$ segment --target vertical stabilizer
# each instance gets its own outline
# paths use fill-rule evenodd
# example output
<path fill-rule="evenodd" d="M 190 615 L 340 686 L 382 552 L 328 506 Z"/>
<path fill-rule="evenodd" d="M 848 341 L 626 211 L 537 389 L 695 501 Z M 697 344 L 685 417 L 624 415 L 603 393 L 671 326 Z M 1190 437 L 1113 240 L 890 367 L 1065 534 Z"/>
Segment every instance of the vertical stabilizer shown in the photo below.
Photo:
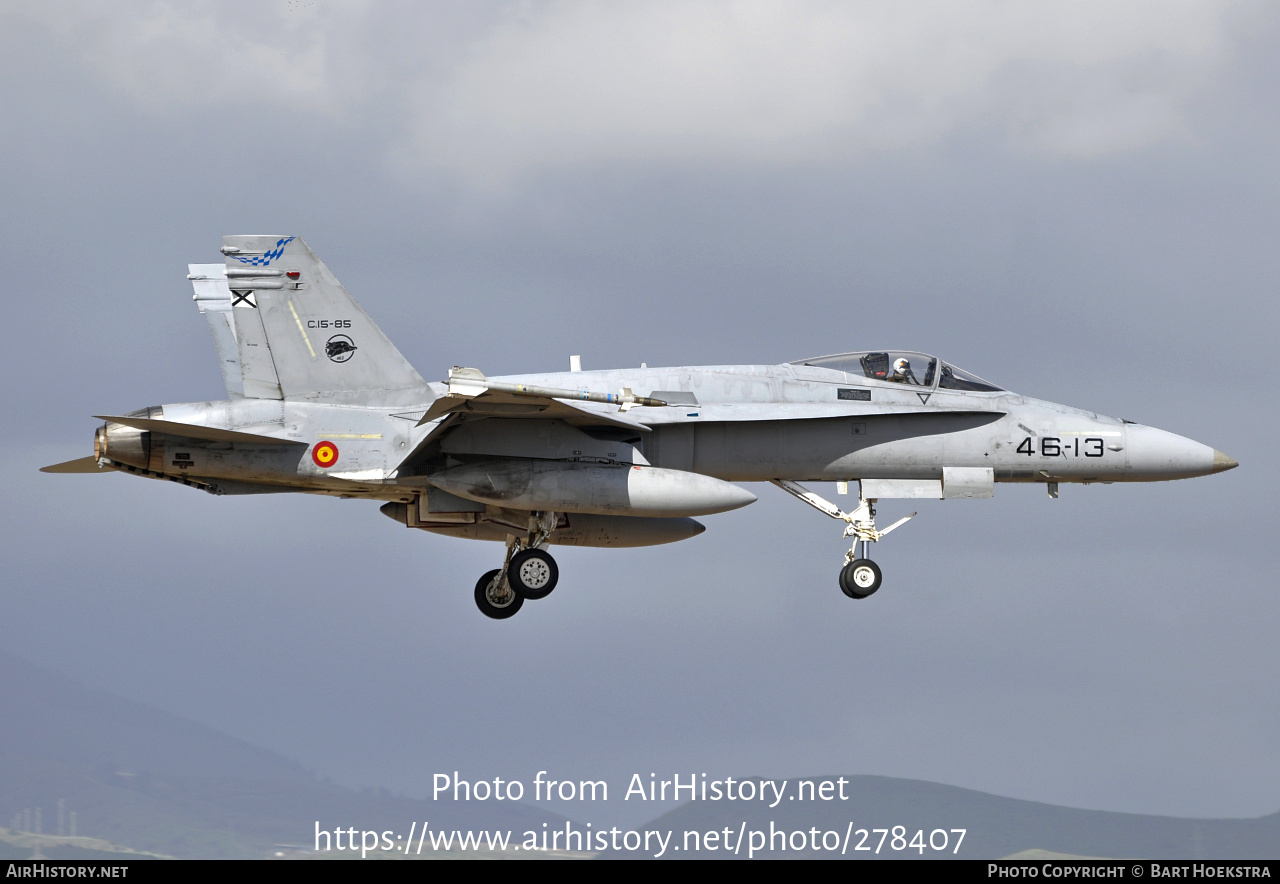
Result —
<path fill-rule="evenodd" d="M 232 298 L 226 282 L 225 269 L 223 264 L 190 264 L 188 279 L 192 282 L 197 308 L 209 324 L 221 372 L 229 395 L 233 398 L 244 397 L 244 388 L 232 308 Z"/>
<path fill-rule="evenodd" d="M 227 236 L 223 238 L 226 279 L 231 300 L 246 395 L 269 399 L 270 385 L 266 370 L 268 363 L 278 384 L 276 397 L 335 398 L 333 394 L 415 389 L 421 397 L 432 398 L 423 379 L 325 266 L 300 238 L 275 236 Z M 261 389 L 250 393 L 250 362 L 255 359 L 256 378 L 263 382 Z M 251 353 L 245 339 L 262 334 L 261 352 Z"/>

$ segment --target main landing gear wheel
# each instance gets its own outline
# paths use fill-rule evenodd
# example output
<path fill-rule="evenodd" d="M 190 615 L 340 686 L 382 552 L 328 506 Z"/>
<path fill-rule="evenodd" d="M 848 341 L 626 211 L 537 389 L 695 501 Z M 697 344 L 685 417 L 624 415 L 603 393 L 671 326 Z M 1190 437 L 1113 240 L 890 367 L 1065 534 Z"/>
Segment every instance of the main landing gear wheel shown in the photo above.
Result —
<path fill-rule="evenodd" d="M 501 569 L 495 569 L 483 575 L 478 582 L 475 589 L 475 601 L 481 612 L 492 619 L 506 619 L 517 613 L 524 601 L 523 597 L 503 580 Z"/>
<path fill-rule="evenodd" d="M 844 566 L 840 573 L 839 580 L 840 587 L 846 596 L 853 599 L 860 599 L 868 597 L 876 592 L 882 583 L 882 575 L 878 566 L 872 561 L 868 559 L 855 559 Z"/>
<path fill-rule="evenodd" d="M 508 570 L 508 579 L 512 588 L 525 599 L 534 600 L 542 599 L 551 593 L 558 581 L 558 568 L 553 558 L 545 551 L 534 548 L 524 550 L 512 556 Z"/>

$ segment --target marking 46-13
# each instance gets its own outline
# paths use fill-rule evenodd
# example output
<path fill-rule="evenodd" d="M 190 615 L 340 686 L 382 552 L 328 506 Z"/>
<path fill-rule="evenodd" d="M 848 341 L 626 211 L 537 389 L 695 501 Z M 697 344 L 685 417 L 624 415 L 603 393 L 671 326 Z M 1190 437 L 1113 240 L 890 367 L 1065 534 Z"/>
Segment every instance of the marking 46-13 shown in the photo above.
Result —
<path fill-rule="evenodd" d="M 1046 436 L 1039 439 L 1039 454 L 1043 457 L 1081 456 L 1094 458 L 1103 457 L 1105 452 L 1104 440 L 1098 437 L 1074 438 L 1063 442 L 1060 438 Z M 1030 456 L 1036 453 L 1036 445 L 1031 437 L 1025 437 L 1015 451 Z"/>

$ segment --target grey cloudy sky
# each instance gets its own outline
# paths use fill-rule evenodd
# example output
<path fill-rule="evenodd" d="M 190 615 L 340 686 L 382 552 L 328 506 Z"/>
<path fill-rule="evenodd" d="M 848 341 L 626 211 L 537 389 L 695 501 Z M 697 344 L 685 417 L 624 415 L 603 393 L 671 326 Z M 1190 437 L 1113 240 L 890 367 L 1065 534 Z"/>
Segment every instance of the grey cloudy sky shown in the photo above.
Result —
<path fill-rule="evenodd" d="M 792 776 L 861 772 L 923 779 L 1092 809 L 1244 817 L 1280 809 L 1274 524 L 1276 397 L 1267 367 L 1277 331 L 1280 12 L 1269 2 L 436 4 L 274 0 L 269 3 L 0 3 L 0 214 L 6 263 L 5 458 L 0 647 L 283 753 L 338 781 L 427 795 L 432 775 L 621 777 L 635 771 Z M 766 485 L 751 508 L 707 519 L 707 534 L 679 545 L 629 551 L 562 549 L 557 594 L 500 624 L 476 613 L 470 591 L 501 549 L 398 529 L 369 503 L 288 497 L 225 499 L 131 478 L 42 476 L 38 466 L 88 454 L 96 413 L 224 396 L 205 326 L 191 305 L 186 263 L 215 261 L 222 233 L 302 235 L 430 380 L 467 364 L 491 374 L 560 369 L 578 352 L 587 366 L 772 362 L 875 346 L 930 350 L 1016 391 L 1158 426 L 1223 449 L 1243 465 L 1220 476 L 1163 485 L 1067 487 L 1056 502 L 1036 488 L 1000 487 L 993 502 L 936 501 L 876 551 L 887 581 L 875 599 L 851 604 L 835 586 L 843 547 L 835 524 Z M 612 801 L 600 819 L 643 820 L 650 810 Z"/>

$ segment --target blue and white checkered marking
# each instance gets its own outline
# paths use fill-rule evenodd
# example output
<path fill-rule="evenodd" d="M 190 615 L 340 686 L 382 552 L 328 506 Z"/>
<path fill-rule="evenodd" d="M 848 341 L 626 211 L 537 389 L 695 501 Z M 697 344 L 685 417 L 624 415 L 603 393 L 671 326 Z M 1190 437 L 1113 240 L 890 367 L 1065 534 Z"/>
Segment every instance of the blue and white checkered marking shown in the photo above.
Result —
<path fill-rule="evenodd" d="M 242 263 L 255 266 L 266 266 L 282 255 L 285 246 L 296 237 L 290 236 L 290 237 L 278 240 L 275 248 L 266 252 L 262 256 L 252 257 L 243 257 L 235 255 L 229 256 Z"/>

